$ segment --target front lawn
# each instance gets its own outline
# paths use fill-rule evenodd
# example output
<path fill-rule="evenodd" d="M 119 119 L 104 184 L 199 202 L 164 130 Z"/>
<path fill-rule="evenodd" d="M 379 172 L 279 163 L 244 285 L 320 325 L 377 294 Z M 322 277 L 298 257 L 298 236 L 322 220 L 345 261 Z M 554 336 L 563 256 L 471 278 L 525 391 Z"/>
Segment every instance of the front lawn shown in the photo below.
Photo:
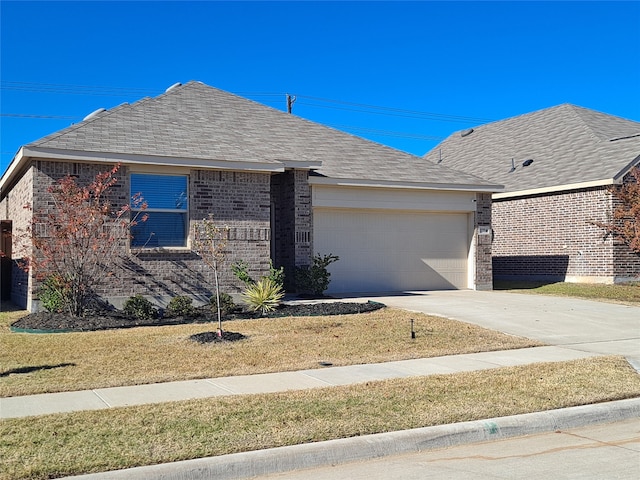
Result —
<path fill-rule="evenodd" d="M 269 394 L 222 397 L 152 405 L 4 420 L 0 424 L 0 480 L 41 479 L 118 469 L 340 438 L 518 414 L 640 396 L 640 377 L 622 357 L 597 357 L 569 362 L 547 363 L 456 374 L 398 379 L 348 386 Z"/>
<path fill-rule="evenodd" d="M 245 340 L 220 344 L 200 344 L 188 339 L 191 335 L 217 329 L 217 324 L 196 324 L 87 332 L 44 334 L 14 333 L 8 327 L 20 313 L 0 313 L 0 393 L 2 397 L 193 379 L 320 368 L 319 362 L 330 362 L 336 366 L 539 346 L 539 342 L 507 335 L 461 322 L 390 308 L 384 308 L 370 313 L 311 317 L 292 317 L 228 321 L 223 323 L 223 330 L 245 334 Z M 411 338 L 411 323 L 414 319 L 415 340 Z"/>

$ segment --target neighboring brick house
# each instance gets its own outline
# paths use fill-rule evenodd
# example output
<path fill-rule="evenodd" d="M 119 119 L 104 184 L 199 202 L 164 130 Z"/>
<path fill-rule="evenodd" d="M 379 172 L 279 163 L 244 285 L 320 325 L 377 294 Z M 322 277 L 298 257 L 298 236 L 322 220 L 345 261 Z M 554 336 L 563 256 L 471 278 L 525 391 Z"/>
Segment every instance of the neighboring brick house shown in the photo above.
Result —
<path fill-rule="evenodd" d="M 469 172 L 505 186 L 505 191 L 493 194 L 493 271 L 495 279 L 557 281 L 600 283 L 623 282 L 640 278 L 640 257 L 619 241 L 603 234 L 603 230 L 593 225 L 593 221 L 607 222 L 611 217 L 615 202 L 607 188 L 631 179 L 630 170 L 640 163 L 640 123 L 568 104 L 561 105 L 454 133 L 425 156 L 434 163 Z"/>
<path fill-rule="evenodd" d="M 31 212 L 22 207 L 29 203 L 36 212 L 47 206 L 47 187 L 66 174 L 76 175 L 81 183 L 119 163 L 118 182 L 112 193 L 113 205 L 128 204 L 132 194 L 140 192 L 147 201 L 149 220 L 138 225 L 113 262 L 113 279 L 99 294 L 116 304 L 138 292 L 162 303 L 174 295 L 191 295 L 202 300 L 212 294 L 212 272 L 191 249 L 190 226 L 212 213 L 217 223 L 230 226 L 225 269 L 222 273 L 223 290 L 234 294 L 240 289 L 228 266 L 239 259 L 248 262 L 254 277 L 266 273 L 271 259 L 276 267 L 285 266 L 288 290 L 293 290 L 294 267 L 309 265 L 315 253 L 340 255 L 340 261 L 332 265 L 331 292 L 390 291 L 433 288 L 491 288 L 490 197 L 500 187 L 477 177 L 427 162 L 423 159 L 291 115 L 196 82 L 170 87 L 164 94 L 90 114 L 83 121 L 22 147 L 0 180 L 0 219 L 3 230 L 18 235 L 30 222 Z M 34 275 L 13 267 L 10 282 L 4 278 L 2 295 L 31 310 L 37 309 L 37 282 Z M 4 247 L 15 264 L 29 249 L 16 243 Z"/>

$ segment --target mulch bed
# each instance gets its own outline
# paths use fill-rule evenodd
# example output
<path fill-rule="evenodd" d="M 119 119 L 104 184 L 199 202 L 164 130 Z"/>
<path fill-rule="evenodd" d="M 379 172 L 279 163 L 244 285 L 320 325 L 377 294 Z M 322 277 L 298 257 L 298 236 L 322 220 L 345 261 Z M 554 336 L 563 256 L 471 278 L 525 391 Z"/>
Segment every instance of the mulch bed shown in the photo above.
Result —
<path fill-rule="evenodd" d="M 157 326 L 217 322 L 217 314 L 208 307 L 203 307 L 196 310 L 196 314 L 186 317 L 163 317 L 142 320 L 129 316 L 118 310 L 108 311 L 95 311 L 80 318 L 61 313 L 40 312 L 27 315 L 16 321 L 11 326 L 14 330 L 31 331 L 90 331 L 128 328 L 146 326 Z M 284 304 L 274 311 L 264 316 L 252 312 L 238 311 L 224 316 L 222 320 L 229 320 L 282 317 L 291 316 L 319 316 L 353 314 L 370 312 L 385 306 L 376 302 L 361 303 L 349 302 L 325 302 L 304 304 L 300 303 Z M 230 334 L 234 332 L 223 332 Z"/>

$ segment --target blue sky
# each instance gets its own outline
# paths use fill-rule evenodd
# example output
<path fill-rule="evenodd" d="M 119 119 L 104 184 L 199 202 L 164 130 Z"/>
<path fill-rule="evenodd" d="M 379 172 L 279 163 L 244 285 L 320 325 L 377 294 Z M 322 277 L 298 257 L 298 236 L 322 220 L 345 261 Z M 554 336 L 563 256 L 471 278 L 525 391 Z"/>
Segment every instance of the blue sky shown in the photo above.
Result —
<path fill-rule="evenodd" d="M 422 156 L 437 144 L 437 139 L 468 127 L 568 102 L 640 122 L 640 2 L 461 2 L 215 2 L 115 1 L 31 2 L 0 1 L 1 34 L 0 171 L 4 171 L 20 146 L 77 122 L 92 111 L 160 94 L 173 83 L 197 80 L 285 111 L 287 93 L 297 96 L 292 113 Z"/>

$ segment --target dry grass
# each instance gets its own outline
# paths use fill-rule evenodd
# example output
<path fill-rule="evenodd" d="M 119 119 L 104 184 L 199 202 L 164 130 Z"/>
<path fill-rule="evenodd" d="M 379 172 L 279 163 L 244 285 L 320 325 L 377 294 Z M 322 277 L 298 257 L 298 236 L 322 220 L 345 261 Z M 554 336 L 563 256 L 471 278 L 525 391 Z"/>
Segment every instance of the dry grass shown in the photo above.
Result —
<path fill-rule="evenodd" d="M 494 284 L 494 289 L 511 291 L 519 293 L 526 293 L 547 295 L 564 296 L 603 301 L 628 304 L 633 305 L 640 305 L 640 282 L 632 282 L 624 284 L 609 285 L 603 284 L 589 284 L 567 283 L 560 282 L 547 284 L 539 282 L 518 282 L 496 281 Z"/>
<path fill-rule="evenodd" d="M 640 396 L 640 377 L 621 357 L 600 357 L 569 362 L 540 364 L 467 373 L 382 381 L 359 385 L 273 394 L 228 397 L 106 410 L 7 420 L 0 423 L 0 479 L 39 479 L 124 468 L 368 434 L 509 415 Z"/>
<path fill-rule="evenodd" d="M 201 345 L 188 339 L 192 334 L 215 329 L 215 325 L 206 324 L 139 328 L 93 332 L 49 334 L 10 333 L 9 326 L 16 314 L 0 314 L 0 397 L 193 379 L 318 368 L 319 361 L 328 361 L 337 366 L 535 346 L 541 343 L 503 334 L 464 323 L 405 311 L 386 308 L 378 311 L 364 314 L 322 317 L 291 317 L 276 319 L 246 320 L 224 322 L 224 330 L 245 334 L 248 339 L 237 342 Z M 416 339 L 412 340 L 410 333 L 410 318 L 415 320 Z"/>

